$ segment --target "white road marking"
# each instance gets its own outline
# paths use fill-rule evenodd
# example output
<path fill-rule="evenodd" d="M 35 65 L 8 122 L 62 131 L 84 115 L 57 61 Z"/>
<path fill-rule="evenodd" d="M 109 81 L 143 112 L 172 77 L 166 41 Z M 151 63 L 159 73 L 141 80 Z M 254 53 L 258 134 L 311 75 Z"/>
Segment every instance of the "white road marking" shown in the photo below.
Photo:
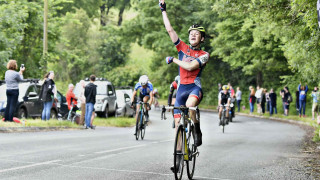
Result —
<path fill-rule="evenodd" d="M 142 171 L 132 170 L 127 170 L 115 169 L 101 168 L 95 167 L 91 167 L 85 166 L 87 167 L 82 166 L 66 165 L 61 164 L 57 163 L 54 163 L 54 164 L 66 167 L 75 168 L 81 168 L 85 169 L 100 170 L 113 171 L 120 172 L 135 173 L 148 174 L 164 176 L 175 176 L 172 173 L 168 174 L 163 173 L 151 172 Z M 198 176 L 194 176 L 194 178 L 199 179 L 204 179 L 221 180 L 230 180 L 228 179 L 216 178 L 204 177 Z"/>
<path fill-rule="evenodd" d="M 97 154 L 108 153 L 121 150 L 125 150 L 130 149 L 143 147 L 149 145 L 147 144 L 143 144 L 141 145 L 131 146 L 125 147 L 114 149 L 104 151 L 94 152 Z M 171 139 L 169 140 L 156 141 L 150 143 L 154 144 L 168 142 L 173 141 L 173 139 Z"/>
<path fill-rule="evenodd" d="M 62 160 L 53 160 L 51 161 L 50 161 L 39 163 L 32 164 L 23 166 L 17 167 L 6 169 L 4 169 L 0 170 L 0 173 L 11 171 L 22 169 L 28 168 L 36 166 L 44 165 L 53 164 L 57 162 L 59 162 Z"/>
<path fill-rule="evenodd" d="M 146 146 L 146 144 L 142 144 L 142 145 L 131 146 L 125 147 L 114 149 L 104 151 L 96 152 L 94 153 L 98 154 L 107 153 L 116 151 L 130 149 L 135 148 L 142 147 Z"/>

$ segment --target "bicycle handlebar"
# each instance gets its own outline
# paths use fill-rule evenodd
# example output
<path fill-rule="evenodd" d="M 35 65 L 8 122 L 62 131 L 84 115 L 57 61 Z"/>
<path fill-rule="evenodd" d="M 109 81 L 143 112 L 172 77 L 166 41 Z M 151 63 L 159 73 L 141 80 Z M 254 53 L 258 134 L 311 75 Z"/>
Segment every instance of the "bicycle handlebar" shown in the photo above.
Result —
<path fill-rule="evenodd" d="M 183 111 L 188 110 L 193 110 L 197 111 L 199 110 L 197 106 L 195 107 L 183 107 L 185 106 L 178 107 L 168 106 L 164 106 L 162 107 L 161 120 L 165 119 L 163 120 L 166 120 L 167 119 L 165 115 L 166 110 L 169 109 L 167 110 L 178 109 Z"/>

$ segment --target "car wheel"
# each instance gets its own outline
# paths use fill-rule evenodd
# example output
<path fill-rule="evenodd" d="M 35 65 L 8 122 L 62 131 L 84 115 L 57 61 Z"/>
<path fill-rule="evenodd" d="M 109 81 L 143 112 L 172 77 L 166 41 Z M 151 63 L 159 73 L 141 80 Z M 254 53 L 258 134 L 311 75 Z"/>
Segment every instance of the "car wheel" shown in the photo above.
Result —
<path fill-rule="evenodd" d="M 50 118 L 53 119 L 57 119 L 57 112 L 56 111 L 52 109 L 50 113 Z"/>
<path fill-rule="evenodd" d="M 104 112 L 104 117 L 107 118 L 108 118 L 109 114 L 109 109 L 107 105 Z"/>
<path fill-rule="evenodd" d="M 20 108 L 18 114 L 19 118 L 22 119 L 26 119 L 27 117 L 27 113 L 25 109 L 24 108 Z"/>

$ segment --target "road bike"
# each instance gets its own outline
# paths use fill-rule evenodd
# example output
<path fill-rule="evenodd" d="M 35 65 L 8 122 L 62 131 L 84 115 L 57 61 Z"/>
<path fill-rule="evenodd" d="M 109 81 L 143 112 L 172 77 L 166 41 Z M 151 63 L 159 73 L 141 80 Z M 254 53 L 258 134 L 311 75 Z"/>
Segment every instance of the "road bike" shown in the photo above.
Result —
<path fill-rule="evenodd" d="M 179 109 L 181 117 L 180 118 L 178 127 L 176 129 L 176 133 L 174 147 L 174 162 L 173 171 L 176 179 L 181 180 L 185 163 L 187 167 L 187 174 L 189 179 L 192 179 L 194 174 L 195 169 L 196 157 L 199 156 L 199 152 L 195 143 L 194 134 L 195 136 L 195 129 L 193 121 L 189 117 L 189 110 L 193 110 L 196 111 L 196 117 L 199 122 L 200 120 L 200 112 L 198 107 L 183 107 L 185 106 L 177 107 L 171 107 L 167 106 L 167 107 L 163 106 L 161 115 L 161 119 L 166 121 L 165 111 L 170 109 L 172 110 Z"/>
<path fill-rule="evenodd" d="M 233 116 L 231 115 L 232 114 L 228 112 L 231 112 L 232 111 L 227 112 L 226 107 L 228 107 L 228 105 L 227 104 L 223 105 L 219 105 L 223 107 L 221 114 L 219 125 L 223 126 L 222 127 L 222 131 L 224 134 L 225 128 L 225 126 L 228 125 L 229 121 L 230 116 Z M 229 115 L 229 117 L 226 117 L 226 113 L 227 113 L 229 113 Z"/>
<path fill-rule="evenodd" d="M 136 140 L 138 140 L 141 134 L 141 139 L 143 140 L 145 135 L 146 125 L 147 127 L 147 122 L 149 117 L 147 116 L 146 115 L 145 104 L 148 106 L 149 106 L 149 103 L 144 103 L 145 102 L 140 101 L 136 104 L 140 104 L 140 108 L 138 112 L 137 120 L 136 125 Z"/>

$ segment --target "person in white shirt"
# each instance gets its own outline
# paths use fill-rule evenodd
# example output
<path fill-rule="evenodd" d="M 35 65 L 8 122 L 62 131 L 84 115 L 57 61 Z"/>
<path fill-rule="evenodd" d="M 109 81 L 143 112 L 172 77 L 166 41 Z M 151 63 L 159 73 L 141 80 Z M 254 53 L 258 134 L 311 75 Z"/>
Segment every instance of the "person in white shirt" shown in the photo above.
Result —
<path fill-rule="evenodd" d="M 240 112 L 240 108 L 242 99 L 242 93 L 239 86 L 238 88 L 237 86 L 236 97 L 238 109 L 238 112 Z"/>
<path fill-rule="evenodd" d="M 257 111 L 258 113 L 262 113 L 261 108 L 261 102 L 262 88 L 259 87 L 261 86 L 257 86 L 256 90 L 257 88 L 257 90 L 255 94 L 255 96 L 257 100 Z"/>

